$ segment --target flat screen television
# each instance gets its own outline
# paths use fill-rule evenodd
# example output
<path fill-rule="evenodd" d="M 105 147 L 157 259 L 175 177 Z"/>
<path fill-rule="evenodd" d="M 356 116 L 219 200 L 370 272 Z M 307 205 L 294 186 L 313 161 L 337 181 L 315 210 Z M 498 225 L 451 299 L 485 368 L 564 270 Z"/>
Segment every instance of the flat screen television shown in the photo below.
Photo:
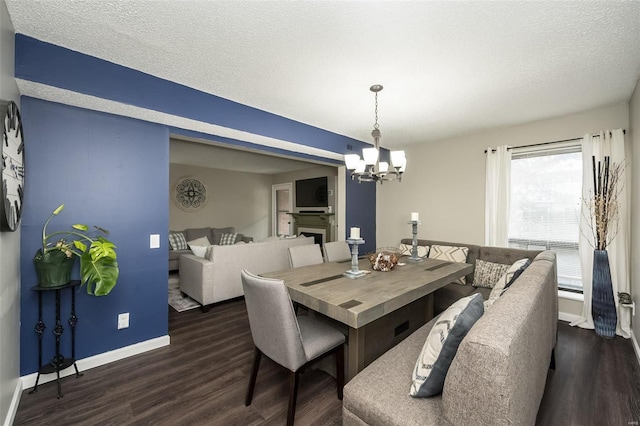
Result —
<path fill-rule="evenodd" d="M 311 179 L 297 180 L 296 183 L 296 207 L 300 208 L 317 207 L 328 207 L 328 181 L 327 177 L 320 177 Z"/>

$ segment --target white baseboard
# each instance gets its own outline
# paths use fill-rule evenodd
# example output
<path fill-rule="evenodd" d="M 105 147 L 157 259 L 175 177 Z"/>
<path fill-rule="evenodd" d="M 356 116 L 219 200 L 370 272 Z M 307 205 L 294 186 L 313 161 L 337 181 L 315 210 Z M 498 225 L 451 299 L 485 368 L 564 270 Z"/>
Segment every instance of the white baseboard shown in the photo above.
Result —
<path fill-rule="evenodd" d="M 571 323 L 579 319 L 580 317 L 579 315 L 571 314 L 563 312 L 559 312 L 558 315 L 558 320 L 559 320 Z"/>
<path fill-rule="evenodd" d="M 10 426 L 13 424 L 20 400 L 23 388 L 22 380 L 16 380 L 16 387 L 7 413 L 4 422 L 4 426 Z"/>
<path fill-rule="evenodd" d="M 160 337 L 141 342 L 128 346 L 86 358 L 77 361 L 78 368 L 81 372 L 135 355 L 166 346 L 170 344 L 170 338 L 168 334 Z M 25 389 L 35 386 L 37 372 L 21 377 L 22 388 Z M 39 385 L 56 380 L 55 374 L 47 374 L 40 377 Z M 60 373 L 61 378 L 75 374 L 75 369 L 71 368 L 67 368 Z"/>

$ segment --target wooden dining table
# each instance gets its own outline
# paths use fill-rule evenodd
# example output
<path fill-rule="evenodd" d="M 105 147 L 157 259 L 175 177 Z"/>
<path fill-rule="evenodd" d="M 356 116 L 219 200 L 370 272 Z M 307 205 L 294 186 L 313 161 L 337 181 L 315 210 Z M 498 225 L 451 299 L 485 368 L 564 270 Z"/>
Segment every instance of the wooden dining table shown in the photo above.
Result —
<path fill-rule="evenodd" d="M 347 335 L 347 380 L 349 380 L 370 363 L 432 318 L 433 314 L 433 294 L 436 290 L 473 271 L 472 264 L 451 262 L 427 258 L 419 262 L 412 262 L 404 255 L 392 270 L 387 272 L 372 271 L 370 262 L 366 259 L 359 259 L 359 269 L 369 272 L 356 280 L 342 275 L 352 267 L 350 262 L 331 262 L 262 274 L 263 277 L 283 280 L 293 301 L 310 309 L 313 314 L 332 322 Z"/>

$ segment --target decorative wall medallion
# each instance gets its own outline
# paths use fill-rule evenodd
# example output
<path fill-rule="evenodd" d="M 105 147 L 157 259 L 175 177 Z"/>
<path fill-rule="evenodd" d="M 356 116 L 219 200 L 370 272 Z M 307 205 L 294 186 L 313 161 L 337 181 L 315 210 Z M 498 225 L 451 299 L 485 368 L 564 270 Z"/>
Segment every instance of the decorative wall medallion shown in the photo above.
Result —
<path fill-rule="evenodd" d="M 206 187 L 203 183 L 194 177 L 189 176 L 179 178 L 173 187 L 172 199 L 176 206 L 187 212 L 191 212 L 198 211 L 206 205 L 207 199 Z"/>
<path fill-rule="evenodd" d="M 0 205 L 0 231 L 15 231 L 18 227 L 21 219 L 24 190 L 24 144 L 21 117 L 17 106 L 13 101 L 1 106 L 0 115 L 2 122 L 2 141 L 0 150 L 2 161 L 2 179 L 0 187 L 2 198 Z"/>

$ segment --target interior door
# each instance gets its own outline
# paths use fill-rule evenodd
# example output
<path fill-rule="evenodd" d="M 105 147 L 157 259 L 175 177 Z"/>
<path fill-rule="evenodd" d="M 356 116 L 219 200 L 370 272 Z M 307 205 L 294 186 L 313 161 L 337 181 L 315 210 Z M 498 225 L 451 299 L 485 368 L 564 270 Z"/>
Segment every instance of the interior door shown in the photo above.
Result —
<path fill-rule="evenodd" d="M 273 223 L 272 225 L 273 235 L 282 236 L 290 236 L 292 231 L 291 220 L 291 216 L 287 213 L 292 212 L 292 183 L 276 184 L 272 186 L 272 213 Z"/>

